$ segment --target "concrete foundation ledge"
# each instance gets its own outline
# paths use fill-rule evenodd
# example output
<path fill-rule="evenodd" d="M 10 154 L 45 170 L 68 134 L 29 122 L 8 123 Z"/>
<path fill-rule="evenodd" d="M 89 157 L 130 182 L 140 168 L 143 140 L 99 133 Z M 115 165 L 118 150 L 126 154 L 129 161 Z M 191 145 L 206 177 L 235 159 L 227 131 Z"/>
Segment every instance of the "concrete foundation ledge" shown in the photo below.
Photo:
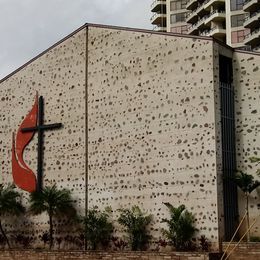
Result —
<path fill-rule="evenodd" d="M 62 259 L 70 260 L 79 260 L 77 259 L 86 260 L 147 260 L 215 260 L 220 259 L 218 253 L 189 252 L 134 252 L 130 251 L 118 252 L 91 251 L 50 251 L 28 250 L 4 250 L 0 252 L 0 260 L 64 260 Z"/>
<path fill-rule="evenodd" d="M 256 260 L 260 259 L 260 242 L 251 242 L 247 243 L 243 242 L 244 243 L 239 244 L 233 251 L 229 258 L 227 259 L 232 260 L 242 260 L 244 259 L 249 260 Z M 236 243 L 231 243 L 231 244 L 227 251 L 227 255 L 235 247 Z M 224 242 L 226 243 L 223 243 L 223 251 L 225 251 L 228 245 L 228 242 Z"/>

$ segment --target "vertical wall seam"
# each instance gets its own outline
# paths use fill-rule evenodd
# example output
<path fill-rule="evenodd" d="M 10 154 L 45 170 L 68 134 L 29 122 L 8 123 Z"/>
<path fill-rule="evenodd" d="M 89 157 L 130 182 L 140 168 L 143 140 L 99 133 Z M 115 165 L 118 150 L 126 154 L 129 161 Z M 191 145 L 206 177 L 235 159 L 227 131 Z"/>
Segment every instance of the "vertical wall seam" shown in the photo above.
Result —
<path fill-rule="evenodd" d="M 87 215 L 88 207 L 88 26 L 86 26 L 86 30 L 85 47 L 85 53 L 86 57 L 85 58 L 85 215 Z"/>
<path fill-rule="evenodd" d="M 85 40 L 85 216 L 87 216 L 88 210 L 88 26 L 86 26 L 85 29 L 85 35 L 86 33 Z M 87 240 L 85 238 L 85 250 L 87 250 L 88 246 Z"/>
<path fill-rule="evenodd" d="M 212 47 L 212 51 L 213 67 L 212 65 L 213 73 L 213 97 L 214 109 L 215 139 L 215 159 L 216 179 L 216 196 L 217 194 L 216 201 L 217 205 L 216 207 L 218 222 L 218 247 L 220 251 L 220 249 L 222 245 L 222 241 L 220 229 L 220 215 L 221 217 L 219 206 L 220 208 L 219 189 L 219 170 L 218 168 L 219 164 L 217 146 L 218 148 L 218 135 L 219 133 L 217 128 L 219 127 L 218 124 L 219 123 L 217 119 L 218 119 L 217 115 L 218 111 L 220 113 L 220 108 L 219 104 L 220 104 L 219 96 L 217 93 L 219 85 L 219 64 L 220 63 L 216 64 L 218 61 L 218 55 L 216 58 L 215 53 L 215 48 L 217 48 L 214 42 L 213 41 Z M 216 72 L 217 69 L 217 79 L 215 78 Z M 215 95 L 218 95 L 218 99 L 217 101 L 217 96 Z M 219 49 L 218 52 L 219 54 Z M 218 103 L 218 108 L 217 106 Z"/>

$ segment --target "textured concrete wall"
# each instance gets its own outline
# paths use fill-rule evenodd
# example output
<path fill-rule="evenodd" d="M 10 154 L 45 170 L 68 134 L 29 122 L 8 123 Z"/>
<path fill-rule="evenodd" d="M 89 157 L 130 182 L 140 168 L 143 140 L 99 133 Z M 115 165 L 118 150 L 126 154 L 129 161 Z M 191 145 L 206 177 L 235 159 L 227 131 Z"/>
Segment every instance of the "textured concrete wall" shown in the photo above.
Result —
<path fill-rule="evenodd" d="M 12 133 L 17 131 L 23 119 L 31 109 L 34 102 L 36 91 L 45 98 L 45 123 L 55 123 L 62 122 L 63 128 L 58 130 L 45 132 L 44 161 L 44 185 L 48 185 L 56 183 L 58 187 L 69 188 L 72 192 L 73 196 L 77 201 L 77 205 L 81 212 L 84 212 L 85 200 L 85 65 L 86 43 L 86 30 L 82 30 L 46 53 L 0 84 L 0 156 L 1 160 L 0 173 L 0 183 L 9 183 L 13 181 L 12 177 L 11 160 Z M 20 220 L 24 230 L 38 237 L 43 231 L 47 230 L 47 219 L 43 216 L 28 220 L 27 216 L 25 220 Z M 26 149 L 24 155 L 25 162 L 36 172 L 37 165 L 37 135 L 32 141 Z M 23 192 L 23 202 L 27 204 L 28 193 Z M 60 222 L 58 228 L 63 228 Z M 13 226 L 8 230 L 14 230 Z"/>
<path fill-rule="evenodd" d="M 88 157 L 89 163 L 88 178 L 89 188 L 88 195 L 90 207 L 97 205 L 101 207 L 110 206 L 115 209 L 137 205 L 154 215 L 154 225 L 152 235 L 159 237 L 162 228 L 161 219 L 169 216 L 166 208 L 161 202 L 169 202 L 176 206 L 184 204 L 196 215 L 196 224 L 200 234 L 205 234 L 212 242 L 217 242 L 219 237 L 218 213 L 217 204 L 215 118 L 214 101 L 213 44 L 211 40 L 205 40 L 157 35 L 156 34 L 89 27 L 88 56 Z"/>
<path fill-rule="evenodd" d="M 233 66 L 234 72 L 234 76 L 236 111 L 236 139 L 237 161 L 238 169 L 253 175 L 259 180 L 259 177 L 256 175 L 257 165 L 251 163 L 249 157 L 256 156 L 260 157 L 260 141 L 259 134 L 260 126 L 259 122 L 260 116 L 259 102 L 260 98 L 260 56 L 235 52 Z M 259 189 L 250 195 L 250 215 L 251 223 L 259 214 L 260 202 Z M 245 200 L 241 192 L 239 192 L 239 208 L 241 218 L 244 214 L 245 210 Z M 259 218 L 251 233 L 252 236 L 260 236 L 260 221 Z"/>

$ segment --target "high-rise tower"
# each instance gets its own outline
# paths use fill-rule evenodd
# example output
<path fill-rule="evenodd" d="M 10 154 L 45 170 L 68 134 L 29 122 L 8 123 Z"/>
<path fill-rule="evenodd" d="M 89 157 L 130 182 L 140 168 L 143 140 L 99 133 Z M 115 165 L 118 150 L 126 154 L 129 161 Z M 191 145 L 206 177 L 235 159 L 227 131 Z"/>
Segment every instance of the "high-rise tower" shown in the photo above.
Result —
<path fill-rule="evenodd" d="M 194 35 L 211 36 L 235 48 L 243 48 L 243 49 L 259 51 L 260 45 L 260 0 L 198 0 L 167 0 L 161 1 L 155 0 L 151 6 L 151 10 L 154 14 L 151 20 L 152 24 L 155 25 L 155 30 L 169 32 L 181 33 Z"/>

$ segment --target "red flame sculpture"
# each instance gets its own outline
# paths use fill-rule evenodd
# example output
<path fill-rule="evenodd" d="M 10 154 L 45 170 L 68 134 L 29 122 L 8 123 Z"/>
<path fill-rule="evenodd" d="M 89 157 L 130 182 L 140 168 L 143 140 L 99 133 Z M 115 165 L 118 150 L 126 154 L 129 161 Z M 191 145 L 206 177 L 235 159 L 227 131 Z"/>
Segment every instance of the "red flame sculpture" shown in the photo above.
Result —
<path fill-rule="evenodd" d="M 38 94 L 36 94 L 36 99 L 32 109 L 27 116 L 26 116 L 18 130 L 16 137 L 16 142 L 15 140 L 15 136 L 13 133 L 12 156 L 12 171 L 14 183 L 20 188 L 26 191 L 30 192 L 34 192 L 36 189 L 36 183 L 37 183 L 35 175 L 32 170 L 28 167 L 24 161 L 23 157 L 23 153 L 25 148 L 29 143 L 34 136 L 34 132 L 28 132 L 24 133 L 20 130 L 23 128 L 30 127 L 34 127 L 37 125 L 38 107 Z"/>

